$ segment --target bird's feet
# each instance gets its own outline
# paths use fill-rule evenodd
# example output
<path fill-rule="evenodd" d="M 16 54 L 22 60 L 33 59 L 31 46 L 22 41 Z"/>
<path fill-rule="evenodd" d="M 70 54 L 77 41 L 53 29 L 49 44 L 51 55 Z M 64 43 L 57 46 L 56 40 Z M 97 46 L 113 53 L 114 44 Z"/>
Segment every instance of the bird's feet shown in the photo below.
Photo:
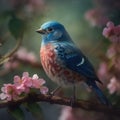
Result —
<path fill-rule="evenodd" d="M 76 88 L 74 82 L 73 84 L 73 95 L 70 99 L 70 104 L 72 108 L 75 104 L 76 98 Z"/>
<path fill-rule="evenodd" d="M 50 98 L 52 98 L 56 93 L 58 91 L 62 88 L 60 86 L 58 87 L 51 92 L 49 92 Z"/>
<path fill-rule="evenodd" d="M 56 94 L 53 92 L 54 91 L 50 92 L 49 93 L 50 98 L 51 98 Z"/>
<path fill-rule="evenodd" d="M 70 106 L 73 107 L 75 105 L 76 97 L 74 96 L 73 95 L 70 99 Z"/>

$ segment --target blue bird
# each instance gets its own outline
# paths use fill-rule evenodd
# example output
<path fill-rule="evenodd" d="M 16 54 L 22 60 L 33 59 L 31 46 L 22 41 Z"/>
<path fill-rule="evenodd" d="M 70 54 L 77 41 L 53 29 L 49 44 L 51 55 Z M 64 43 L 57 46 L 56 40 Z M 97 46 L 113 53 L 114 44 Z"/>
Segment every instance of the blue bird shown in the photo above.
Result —
<path fill-rule="evenodd" d="M 75 97 L 75 84 L 77 84 L 82 81 L 86 83 L 95 93 L 98 97 L 101 103 L 105 105 L 110 105 L 110 103 L 103 93 L 97 85 L 96 82 L 102 83 L 98 78 L 92 65 L 87 58 L 75 44 L 72 40 L 68 33 L 63 25 L 57 22 L 53 21 L 50 21 L 45 23 L 36 31 L 42 35 L 42 40 L 40 52 L 40 56 L 42 65 L 46 73 L 50 79 L 57 83 L 61 86 L 72 85 L 74 89 L 74 99 Z"/>

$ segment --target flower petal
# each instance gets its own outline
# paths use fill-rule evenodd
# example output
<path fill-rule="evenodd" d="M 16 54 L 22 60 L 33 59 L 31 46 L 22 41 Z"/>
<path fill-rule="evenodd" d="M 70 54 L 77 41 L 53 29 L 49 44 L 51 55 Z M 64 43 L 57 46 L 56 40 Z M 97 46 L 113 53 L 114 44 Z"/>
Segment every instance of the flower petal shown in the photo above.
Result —
<path fill-rule="evenodd" d="M 2 93 L 0 95 L 0 99 L 3 100 L 7 98 L 6 94 Z"/>
<path fill-rule="evenodd" d="M 47 87 L 43 86 L 40 88 L 40 92 L 43 94 L 47 94 L 49 90 Z"/>
<path fill-rule="evenodd" d="M 39 79 L 38 75 L 36 74 L 34 74 L 32 78 L 33 79 Z"/>
<path fill-rule="evenodd" d="M 16 85 L 20 85 L 21 81 L 20 83 L 21 79 L 20 77 L 16 75 L 15 77 L 14 75 L 14 84 Z"/>
<path fill-rule="evenodd" d="M 23 72 L 23 77 L 29 77 L 29 73 L 27 72 Z"/>

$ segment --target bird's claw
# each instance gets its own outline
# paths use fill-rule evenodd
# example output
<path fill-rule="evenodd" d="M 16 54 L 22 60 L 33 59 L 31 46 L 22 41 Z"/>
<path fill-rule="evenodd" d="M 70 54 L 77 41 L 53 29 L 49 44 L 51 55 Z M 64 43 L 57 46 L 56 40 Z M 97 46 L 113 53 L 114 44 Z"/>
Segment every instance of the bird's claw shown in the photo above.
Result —
<path fill-rule="evenodd" d="M 52 98 L 56 93 L 56 92 L 60 90 L 62 88 L 60 86 L 58 87 L 51 92 L 49 92 L 49 94 Z"/>
<path fill-rule="evenodd" d="M 49 92 L 49 98 L 52 98 L 54 96 L 54 92 L 52 91 L 53 92 Z"/>
<path fill-rule="evenodd" d="M 75 97 L 71 97 L 70 100 L 70 106 L 73 107 L 75 103 L 76 99 Z"/>
<path fill-rule="evenodd" d="M 61 87 L 57 88 L 54 90 L 50 92 L 49 93 L 50 98 L 52 98 L 60 88 Z"/>

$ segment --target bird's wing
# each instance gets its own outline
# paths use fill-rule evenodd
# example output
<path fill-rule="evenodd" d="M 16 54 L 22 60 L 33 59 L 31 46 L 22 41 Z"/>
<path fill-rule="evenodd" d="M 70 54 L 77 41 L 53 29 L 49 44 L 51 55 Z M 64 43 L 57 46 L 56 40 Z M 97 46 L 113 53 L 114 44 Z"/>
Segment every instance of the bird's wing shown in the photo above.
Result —
<path fill-rule="evenodd" d="M 95 80 L 101 83 L 101 82 L 98 78 L 95 73 L 95 71 L 92 65 L 88 60 L 78 48 L 75 48 L 77 47 L 73 44 L 74 45 L 70 44 L 59 44 L 56 49 L 58 49 L 58 55 L 61 60 L 62 60 L 66 67 L 80 74 L 81 75 L 85 76 L 88 79 Z"/>

